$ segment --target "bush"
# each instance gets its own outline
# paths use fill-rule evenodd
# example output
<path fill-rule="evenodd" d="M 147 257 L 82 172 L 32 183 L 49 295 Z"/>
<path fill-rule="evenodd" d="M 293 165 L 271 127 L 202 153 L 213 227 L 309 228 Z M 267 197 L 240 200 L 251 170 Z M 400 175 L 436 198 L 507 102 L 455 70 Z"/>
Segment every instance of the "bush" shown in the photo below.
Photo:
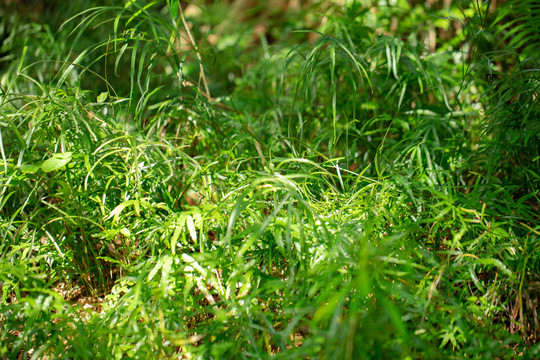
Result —
<path fill-rule="evenodd" d="M 358 2 L 278 2 L 271 9 L 264 2 L 196 3 L 128 1 L 121 5 L 104 2 L 38 2 L 33 10 L 5 0 L 0 23 L 0 156 L 0 284 L 0 355 L 7 358 L 311 358 L 534 358 L 538 351 L 539 236 L 538 217 L 538 103 L 536 1 L 487 4 L 438 1 L 365 4 Z"/>

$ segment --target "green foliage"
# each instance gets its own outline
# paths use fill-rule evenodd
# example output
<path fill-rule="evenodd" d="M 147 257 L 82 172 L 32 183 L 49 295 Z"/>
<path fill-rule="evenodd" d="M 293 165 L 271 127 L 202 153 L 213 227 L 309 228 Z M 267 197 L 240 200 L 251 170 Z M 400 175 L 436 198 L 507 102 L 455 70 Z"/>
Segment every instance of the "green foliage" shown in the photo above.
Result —
<path fill-rule="evenodd" d="M 271 10 L 262 1 L 246 12 L 239 4 L 130 1 L 121 2 L 37 2 L 46 15 L 41 20 L 12 4 L 0 9 L 0 354 L 4 358 L 187 358 L 210 359 L 284 358 L 288 359 L 421 358 L 537 358 L 539 353 L 540 229 L 538 223 L 539 143 L 537 1 L 488 3 L 392 1 L 375 3 L 283 2 Z"/>

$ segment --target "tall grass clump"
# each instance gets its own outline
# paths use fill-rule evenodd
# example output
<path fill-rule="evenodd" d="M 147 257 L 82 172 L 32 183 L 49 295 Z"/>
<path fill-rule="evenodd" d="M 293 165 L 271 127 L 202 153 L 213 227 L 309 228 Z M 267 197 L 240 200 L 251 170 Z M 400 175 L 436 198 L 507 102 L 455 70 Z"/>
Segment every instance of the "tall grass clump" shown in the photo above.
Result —
<path fill-rule="evenodd" d="M 0 353 L 2 358 L 139 358 L 240 359 L 535 358 L 540 354 L 538 316 L 540 259 L 538 213 L 538 43 L 536 2 L 347 2 L 225 1 L 219 2 L 141 1 L 37 2 L 34 10 L 3 0 L 0 9 Z"/>

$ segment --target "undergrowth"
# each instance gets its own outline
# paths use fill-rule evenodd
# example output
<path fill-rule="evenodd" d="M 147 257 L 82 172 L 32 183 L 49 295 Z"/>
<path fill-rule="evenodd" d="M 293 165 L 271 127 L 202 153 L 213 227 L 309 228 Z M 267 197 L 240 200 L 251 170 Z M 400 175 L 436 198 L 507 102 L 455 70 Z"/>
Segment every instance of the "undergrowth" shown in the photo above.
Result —
<path fill-rule="evenodd" d="M 33 10 L 5 0 L 0 8 L 0 355 L 9 359 L 178 358 L 218 359 L 497 358 L 535 358 L 540 357 L 538 307 L 540 295 L 540 227 L 538 223 L 539 150 L 538 1 L 504 2 L 342 2 L 233 2 L 123 1 L 37 1 Z"/>

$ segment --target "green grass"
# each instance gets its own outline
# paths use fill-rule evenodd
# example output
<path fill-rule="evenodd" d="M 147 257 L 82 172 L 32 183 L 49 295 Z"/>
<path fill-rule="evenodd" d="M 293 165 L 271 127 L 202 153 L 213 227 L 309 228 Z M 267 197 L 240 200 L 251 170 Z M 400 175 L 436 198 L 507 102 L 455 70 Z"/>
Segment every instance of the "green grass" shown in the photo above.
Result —
<path fill-rule="evenodd" d="M 497 3 L 434 2 L 413 6 L 402 0 L 392 6 L 351 1 L 347 5 L 313 1 L 271 9 L 263 4 L 238 18 L 238 7 L 219 2 L 180 9 L 176 0 L 157 2 L 137 1 L 39 2 L 44 17 L 8 1 L 0 9 L 0 357 L 8 359 L 172 358 L 177 359 L 328 359 L 535 358 L 540 357 L 538 307 L 540 299 L 539 151 L 538 42 L 535 24 L 540 12 L 537 1 Z"/>

